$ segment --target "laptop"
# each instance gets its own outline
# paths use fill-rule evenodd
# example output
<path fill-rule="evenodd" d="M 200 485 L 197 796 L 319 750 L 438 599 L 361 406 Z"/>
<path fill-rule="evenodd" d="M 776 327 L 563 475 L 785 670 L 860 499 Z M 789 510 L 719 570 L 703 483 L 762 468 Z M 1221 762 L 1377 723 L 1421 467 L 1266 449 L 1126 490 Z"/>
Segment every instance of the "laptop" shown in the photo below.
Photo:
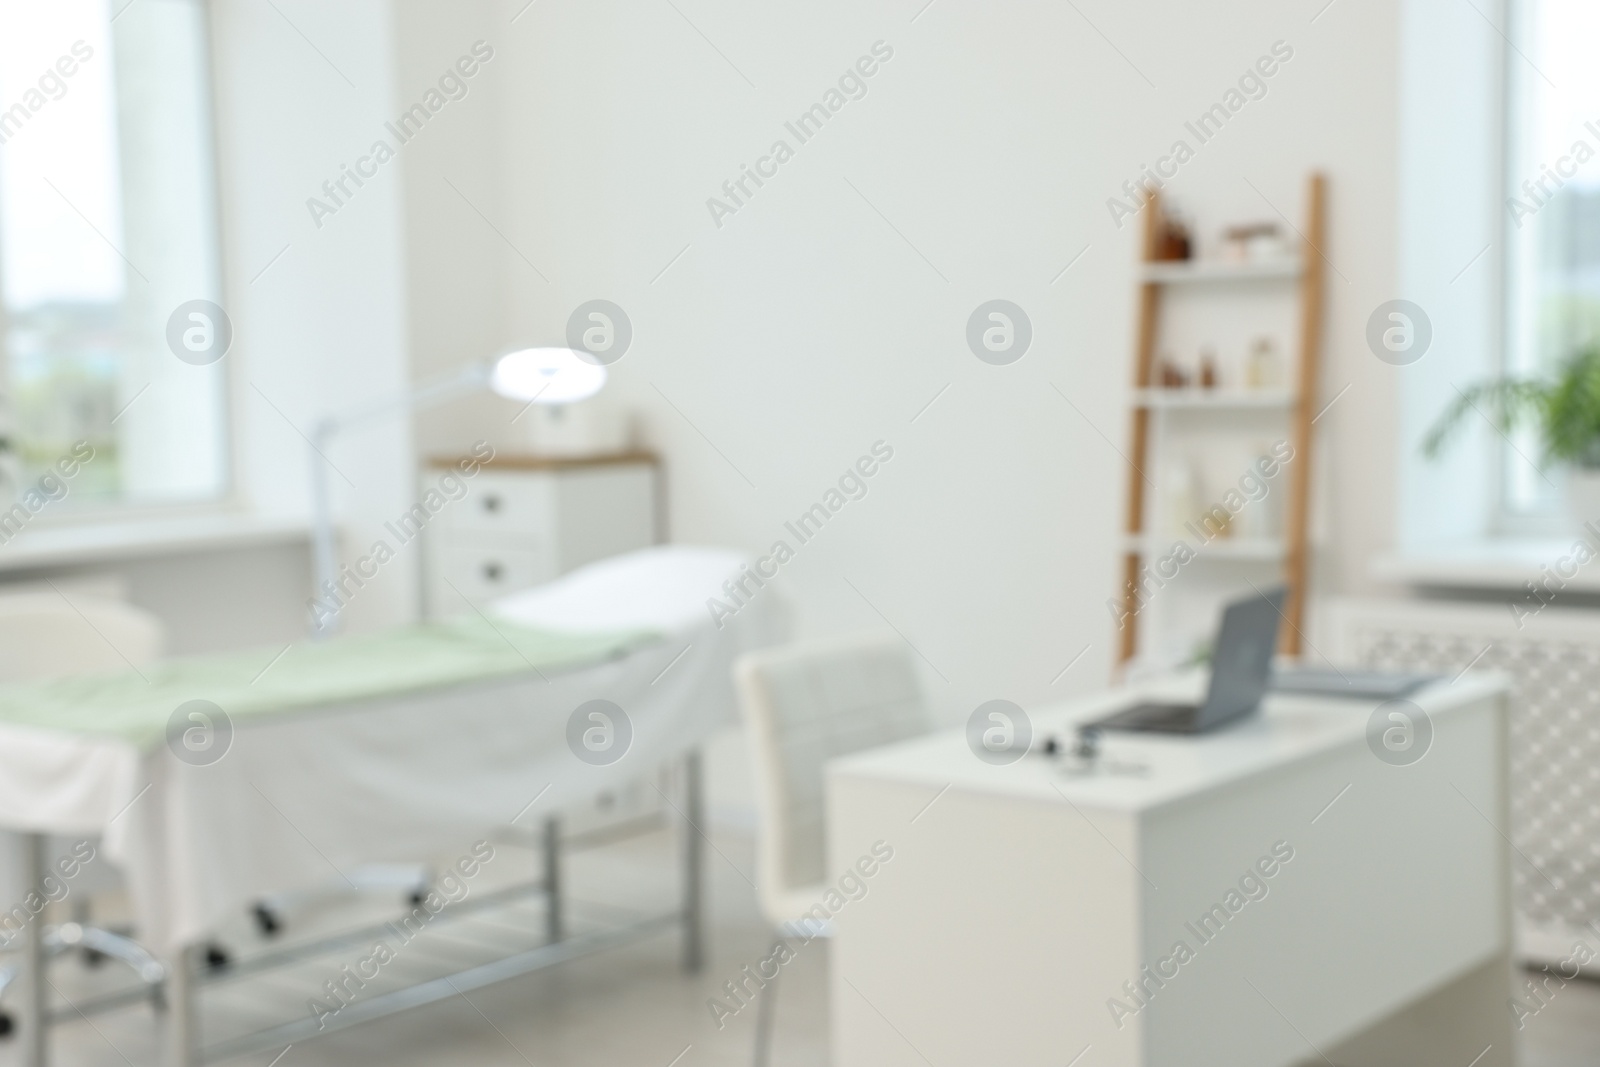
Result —
<path fill-rule="evenodd" d="M 1079 726 L 1079 731 L 1102 729 L 1186 734 L 1203 732 L 1256 711 L 1268 688 L 1286 588 L 1280 586 L 1226 605 L 1215 645 L 1208 691 L 1205 700 L 1199 704 L 1146 702 L 1133 705 L 1105 718 Z"/>

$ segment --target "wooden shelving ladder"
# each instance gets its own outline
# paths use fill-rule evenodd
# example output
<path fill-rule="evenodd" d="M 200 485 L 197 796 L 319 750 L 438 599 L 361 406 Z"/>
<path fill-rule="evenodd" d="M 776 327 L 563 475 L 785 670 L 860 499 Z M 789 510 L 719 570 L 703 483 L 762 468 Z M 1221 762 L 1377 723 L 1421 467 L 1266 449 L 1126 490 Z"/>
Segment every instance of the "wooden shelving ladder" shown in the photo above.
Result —
<path fill-rule="evenodd" d="M 1155 254 L 1163 216 L 1159 195 L 1153 193 L 1144 213 L 1143 246 L 1137 316 L 1131 455 L 1123 569 L 1123 614 L 1120 632 L 1119 669 L 1137 653 L 1140 618 L 1138 588 L 1147 546 L 1144 541 L 1147 517 L 1146 499 L 1153 413 L 1169 404 L 1155 383 L 1155 356 L 1163 289 L 1179 283 L 1216 284 L 1259 281 L 1277 277 L 1299 278 L 1299 347 L 1295 390 L 1288 400 L 1294 456 L 1288 467 L 1289 482 L 1282 555 L 1287 597 L 1279 651 L 1290 656 L 1301 655 L 1309 560 L 1309 521 L 1312 432 L 1323 335 L 1326 219 L 1326 179 L 1317 172 L 1308 178 L 1306 215 L 1297 267 L 1157 261 Z"/>

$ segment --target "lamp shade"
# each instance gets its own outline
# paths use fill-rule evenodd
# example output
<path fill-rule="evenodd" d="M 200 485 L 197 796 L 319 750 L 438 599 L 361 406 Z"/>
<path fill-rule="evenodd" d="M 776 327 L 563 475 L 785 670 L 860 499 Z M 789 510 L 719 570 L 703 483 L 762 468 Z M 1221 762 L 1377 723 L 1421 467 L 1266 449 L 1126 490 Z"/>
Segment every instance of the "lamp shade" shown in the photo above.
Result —
<path fill-rule="evenodd" d="M 514 400 L 544 404 L 567 404 L 582 400 L 599 392 L 607 379 L 606 368 L 566 348 L 523 348 L 500 356 L 493 365 L 489 385 L 495 394 Z"/>

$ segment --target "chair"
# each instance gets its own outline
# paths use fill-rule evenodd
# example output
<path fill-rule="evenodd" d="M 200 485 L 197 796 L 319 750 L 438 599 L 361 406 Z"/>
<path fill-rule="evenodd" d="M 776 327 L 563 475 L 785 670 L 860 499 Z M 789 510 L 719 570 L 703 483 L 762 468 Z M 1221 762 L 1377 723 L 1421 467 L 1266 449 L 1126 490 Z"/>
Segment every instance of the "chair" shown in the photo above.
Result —
<path fill-rule="evenodd" d="M 165 628 L 154 615 L 117 600 L 98 595 L 53 591 L 0 594 L 0 683 L 38 681 L 102 670 L 121 670 L 153 662 L 162 654 L 165 642 Z M 79 948 L 92 963 L 103 957 L 115 958 L 131 967 L 156 999 L 165 970 L 146 950 L 122 934 L 89 925 L 88 897 L 121 886 L 120 876 L 103 858 L 87 866 L 73 882 L 72 921 L 44 930 L 45 951 L 53 957 Z M 47 842 L 47 857 L 63 856 L 73 847 L 69 839 L 52 837 Z M 0 997 L 20 973 L 17 965 L 0 966 Z M 12 1031 L 11 1017 L 0 1011 L 0 1037 Z"/>
<path fill-rule="evenodd" d="M 106 596 L 51 592 L 0 593 L 0 683 L 36 681 L 101 670 L 118 670 L 150 663 L 161 655 L 165 642 L 164 626 L 152 614 Z"/>
<path fill-rule="evenodd" d="M 874 636 L 790 645 L 742 656 L 733 669 L 741 712 L 751 748 L 758 807 L 758 897 L 764 917 L 778 932 L 772 949 L 780 949 L 783 925 L 805 923 L 804 929 L 830 934 L 805 916 L 827 889 L 824 766 L 832 758 L 923 734 L 930 726 L 914 668 L 903 642 L 894 635 Z M 754 1063 L 759 1067 L 768 1063 L 778 980 L 775 975 L 762 990 L 757 1015 Z"/>

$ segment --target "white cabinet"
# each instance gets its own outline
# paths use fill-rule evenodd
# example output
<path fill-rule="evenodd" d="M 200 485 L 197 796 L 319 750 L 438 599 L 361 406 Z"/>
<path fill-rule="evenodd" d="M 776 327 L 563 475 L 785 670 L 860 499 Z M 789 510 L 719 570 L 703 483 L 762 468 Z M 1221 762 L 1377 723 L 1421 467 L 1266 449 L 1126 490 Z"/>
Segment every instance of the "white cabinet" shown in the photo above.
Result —
<path fill-rule="evenodd" d="M 563 459 L 498 455 L 467 482 L 468 494 L 446 507 L 428 527 L 426 538 L 426 613 L 431 619 L 448 616 L 516 590 L 543 583 L 584 564 L 658 542 L 659 461 L 649 453 L 633 452 L 614 455 Z M 443 469 L 455 467 L 457 460 L 444 457 L 429 464 L 423 479 L 430 482 Z"/>

